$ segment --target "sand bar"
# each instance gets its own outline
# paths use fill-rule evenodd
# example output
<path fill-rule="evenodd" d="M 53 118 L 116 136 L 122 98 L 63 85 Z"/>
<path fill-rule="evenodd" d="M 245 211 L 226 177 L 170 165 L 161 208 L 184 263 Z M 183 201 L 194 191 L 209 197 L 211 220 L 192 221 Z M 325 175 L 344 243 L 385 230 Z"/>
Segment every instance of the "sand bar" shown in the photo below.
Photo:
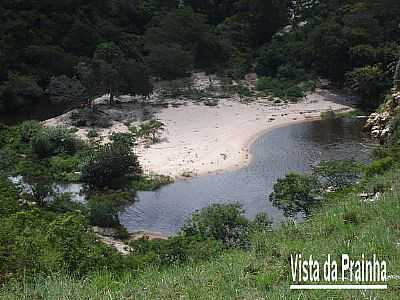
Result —
<path fill-rule="evenodd" d="M 251 159 L 248 150 L 257 137 L 272 129 L 319 118 L 322 112 L 331 110 L 342 111 L 351 109 L 352 99 L 348 96 L 328 90 L 318 89 L 303 101 L 296 103 L 278 105 L 264 99 L 258 99 L 246 104 L 241 102 L 237 99 L 220 99 L 218 106 L 208 106 L 188 101 L 185 105 L 164 107 L 153 116 L 165 124 L 165 129 L 160 138 L 162 142 L 148 146 L 139 146 L 135 150 L 146 173 L 165 175 L 177 178 L 205 175 L 245 167 Z M 122 122 L 114 122 L 112 127 L 99 131 L 100 135 L 106 137 L 113 132 L 128 132 L 128 127 Z M 52 126 L 65 124 L 68 114 L 43 122 L 48 126 Z M 82 128 L 76 133 L 85 139 L 89 128 Z"/>

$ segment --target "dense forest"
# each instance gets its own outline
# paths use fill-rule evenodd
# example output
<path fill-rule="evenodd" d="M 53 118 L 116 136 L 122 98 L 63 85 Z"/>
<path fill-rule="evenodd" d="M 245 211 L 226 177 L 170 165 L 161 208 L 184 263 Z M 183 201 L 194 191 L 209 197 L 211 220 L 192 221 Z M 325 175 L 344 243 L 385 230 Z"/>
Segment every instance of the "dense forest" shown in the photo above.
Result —
<path fill-rule="evenodd" d="M 122 94 L 147 95 L 152 92 L 152 81 L 159 79 L 172 79 L 186 76 L 193 70 L 204 70 L 235 79 L 242 78 L 247 72 L 256 71 L 260 76 L 273 77 L 289 80 L 300 80 L 310 76 L 320 76 L 345 85 L 363 97 L 362 106 L 366 109 L 376 108 L 380 101 L 380 96 L 390 85 L 399 52 L 397 42 L 400 36 L 399 20 L 400 4 L 396 0 L 350 1 L 275 1 L 271 0 L 183 1 L 163 0 L 71 1 L 3 1 L 0 5 L 1 26 L 0 55 L 0 111 L 16 111 L 49 96 L 54 101 L 82 101 L 110 93 L 114 96 Z"/>
<path fill-rule="evenodd" d="M 91 110 L 73 111 L 77 127 L 50 126 L 31 120 L 12 126 L 0 125 L 0 299 L 7 299 L 292 299 L 375 299 L 376 295 L 389 299 L 399 299 L 398 280 L 390 281 L 388 291 L 367 294 L 348 291 L 297 293 L 289 290 L 290 254 L 302 251 L 306 254 L 349 253 L 359 258 L 366 253 L 376 253 L 391 263 L 390 275 L 400 274 L 399 237 L 400 93 L 394 89 L 394 77 L 400 66 L 400 1 L 395 0 L 121 0 L 1 0 L 0 8 L 0 114 L 14 114 L 29 109 L 43 101 L 75 103 L 80 106 L 92 106 L 95 99 L 106 94 L 111 108 L 120 95 L 142 96 L 144 102 L 152 93 L 157 82 L 186 78 L 196 71 L 203 71 L 237 83 L 249 73 L 257 73 L 257 88 L 285 90 L 307 80 L 328 79 L 332 84 L 359 96 L 358 106 L 364 112 L 377 111 L 383 115 L 378 131 L 385 130 L 390 122 L 391 131 L 382 145 L 374 145 L 370 163 L 325 162 L 313 167 L 309 174 L 289 174 L 276 183 L 268 200 L 284 212 L 286 223 L 275 227 L 267 214 L 259 213 L 250 221 L 239 204 L 215 204 L 194 213 L 174 236 L 163 239 L 132 239 L 118 219 L 121 209 L 135 200 L 136 191 L 149 191 L 172 182 L 170 177 L 145 174 L 135 151 L 139 139 L 156 140 L 164 125 L 154 119 L 138 125 L 127 124 L 128 132 L 109 133 L 108 143 L 103 143 L 90 119 L 80 115 Z M 85 202 L 73 201 L 70 194 L 62 194 L 53 189 L 60 183 L 80 183 L 84 188 Z M 113 237 L 124 245 L 122 251 L 102 238 L 99 229 L 113 230 Z M 78 126 L 90 128 L 86 139 L 77 137 Z M 331 111 L 331 118 L 351 118 L 353 113 L 338 115 Z M 100 114 L 107 126 L 111 127 L 109 117 Z M 292 221 L 299 213 L 302 217 L 301 222 Z"/>

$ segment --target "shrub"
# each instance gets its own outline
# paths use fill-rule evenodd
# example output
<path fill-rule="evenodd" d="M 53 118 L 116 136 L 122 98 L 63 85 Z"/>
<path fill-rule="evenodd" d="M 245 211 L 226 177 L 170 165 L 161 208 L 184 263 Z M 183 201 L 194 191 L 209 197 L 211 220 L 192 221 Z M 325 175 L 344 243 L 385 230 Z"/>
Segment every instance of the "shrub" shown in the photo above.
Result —
<path fill-rule="evenodd" d="M 9 74 L 9 80 L 4 82 L 0 87 L 0 111 L 14 111 L 20 108 L 25 108 L 32 104 L 36 100 L 42 96 L 43 92 L 39 85 L 33 77 L 29 76 L 14 74 Z"/>
<path fill-rule="evenodd" d="M 192 68 L 193 64 L 193 60 L 192 56 L 190 52 L 184 50 L 180 45 L 176 44 L 158 44 L 150 47 L 150 54 L 146 57 L 146 61 L 152 74 L 160 77 L 163 79 L 175 79 L 181 77 L 185 77 Z"/>
<path fill-rule="evenodd" d="M 309 79 L 310 77 L 307 73 L 303 68 L 297 68 L 296 66 L 288 65 L 283 65 L 278 68 L 277 75 L 277 77 L 283 79 L 288 79 L 298 81 L 303 81 Z"/>
<path fill-rule="evenodd" d="M 283 210 L 286 216 L 294 216 L 299 213 L 303 213 L 306 215 L 310 215 L 311 209 L 319 203 L 315 195 L 317 195 L 319 183 L 314 177 L 290 173 L 284 178 L 279 180 L 274 186 L 273 191 L 269 197 L 275 206 Z"/>
<path fill-rule="evenodd" d="M 13 185 L 11 183 L 8 179 L 2 176 L 0 176 L 0 218 L 3 218 L 16 212 L 21 209 L 20 205 L 18 202 L 18 189 Z"/>
<path fill-rule="evenodd" d="M 271 224 L 272 226 L 272 222 L 266 213 L 258 213 L 255 218 L 251 223 L 251 227 L 253 231 L 258 232 L 267 231 L 271 231 L 272 229 Z"/>
<path fill-rule="evenodd" d="M 105 115 L 99 113 L 89 108 L 83 108 L 72 112 L 70 117 L 72 125 L 78 127 L 86 127 L 84 126 L 91 127 L 106 128 L 111 127 L 112 123 L 109 117 Z"/>
<path fill-rule="evenodd" d="M 276 79 L 269 77 L 262 77 L 257 80 L 256 87 L 258 91 L 262 91 L 270 93 L 272 96 L 292 101 L 297 101 L 305 96 L 303 89 L 294 82 L 280 79 Z"/>
<path fill-rule="evenodd" d="M 79 155 L 69 156 L 61 155 L 63 156 L 56 156 L 52 157 L 49 161 L 50 167 L 50 173 L 53 177 L 55 179 L 62 182 L 74 182 L 79 181 L 79 174 L 78 176 L 80 158 L 77 156 Z"/>
<path fill-rule="evenodd" d="M 360 68 L 355 68 L 353 71 L 346 73 L 346 84 L 350 89 L 356 93 L 361 96 L 361 100 L 359 104 L 361 108 L 368 109 L 374 109 L 378 107 L 382 101 L 380 101 L 383 92 L 390 86 L 390 82 L 387 77 L 384 71 L 381 67 L 376 65 L 377 66 L 367 66 Z"/>
<path fill-rule="evenodd" d="M 97 130 L 92 128 L 92 129 L 89 130 L 87 134 L 87 136 L 89 139 L 93 139 L 98 137 L 99 135 L 97 131 Z"/>
<path fill-rule="evenodd" d="M 143 239 L 131 242 L 131 246 L 136 257 L 137 256 L 141 256 L 145 258 L 150 262 L 158 266 L 169 265 L 179 263 L 193 262 L 212 258 L 221 253 L 222 247 L 221 243 L 215 240 L 211 239 L 204 240 L 201 236 L 174 236 L 166 240 L 145 240 Z"/>
<path fill-rule="evenodd" d="M 101 145 L 86 155 L 81 166 L 81 180 L 91 186 L 100 187 L 110 186 L 118 180 L 125 178 L 127 175 L 136 176 L 142 172 L 137 158 L 129 145 L 125 145 L 113 142 L 105 145 Z"/>
<path fill-rule="evenodd" d="M 382 174 L 386 171 L 393 167 L 394 161 L 392 157 L 386 157 L 381 159 L 373 161 L 369 166 L 368 165 L 365 170 L 365 174 L 368 178 L 369 177 Z"/>
<path fill-rule="evenodd" d="M 125 132 L 127 133 L 112 133 L 112 136 L 111 134 L 110 139 L 113 143 L 118 144 L 124 145 L 128 147 L 133 147 L 135 144 L 135 135 L 130 132 Z"/>
<path fill-rule="evenodd" d="M 53 76 L 51 79 L 46 91 L 52 101 L 61 102 L 67 101 L 80 100 L 84 97 L 85 89 L 80 82 L 76 78 L 72 78 L 72 79 L 64 75 L 59 76 Z"/>
<path fill-rule="evenodd" d="M 37 155 L 40 158 L 44 158 L 52 156 L 59 154 L 75 154 L 79 147 L 78 141 L 71 132 L 71 131 L 66 128 L 62 127 L 49 127 L 51 128 L 46 128 L 40 131 L 33 137 L 31 142 L 32 148 L 33 153 Z"/>
<path fill-rule="evenodd" d="M 182 228 L 181 231 L 184 236 L 194 236 L 198 235 L 206 239 L 214 239 L 223 243 L 227 247 L 247 247 L 249 242 L 248 231 L 249 233 L 249 222 L 243 215 L 244 212 L 239 204 L 214 204 L 197 212 L 192 215 L 191 219 L 186 222 Z"/>
<path fill-rule="evenodd" d="M 39 133 L 43 128 L 41 124 L 37 121 L 24 121 L 19 127 L 21 142 L 26 143 L 30 143 L 33 137 Z"/>
<path fill-rule="evenodd" d="M 97 194 L 90 197 L 88 201 L 88 205 L 89 221 L 91 225 L 103 227 L 120 227 L 119 219 L 118 218 L 118 214 L 121 210 L 134 196 L 127 193 L 108 193 L 106 194 Z"/>

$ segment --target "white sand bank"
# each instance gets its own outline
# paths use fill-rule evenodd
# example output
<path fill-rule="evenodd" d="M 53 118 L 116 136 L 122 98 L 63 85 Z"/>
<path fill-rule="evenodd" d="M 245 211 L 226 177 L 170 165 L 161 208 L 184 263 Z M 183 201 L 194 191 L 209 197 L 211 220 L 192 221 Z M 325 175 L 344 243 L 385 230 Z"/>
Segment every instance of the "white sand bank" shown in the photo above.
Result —
<path fill-rule="evenodd" d="M 295 104 L 275 105 L 264 99 L 259 99 L 247 105 L 231 99 L 221 100 L 218 106 L 211 107 L 200 104 L 189 104 L 176 107 L 163 108 L 154 116 L 165 124 L 165 130 L 162 134 L 160 143 L 148 147 L 140 146 L 136 151 L 145 172 L 166 175 L 173 177 L 183 177 L 201 175 L 239 168 L 246 166 L 250 160 L 248 149 L 258 136 L 271 129 L 318 118 L 322 112 L 330 110 L 350 110 L 351 101 L 349 97 L 331 91 L 318 89 L 315 93 L 308 96 L 306 100 Z M 101 131 L 101 136 L 107 136 L 114 132 L 128 132 L 128 127 L 121 122 L 114 122 L 112 127 Z M 65 124 L 70 116 L 68 114 L 43 122 L 48 126 Z M 88 131 L 88 128 L 78 130 L 78 135 L 85 138 Z"/>
<path fill-rule="evenodd" d="M 325 90 L 317 90 L 317 92 L 307 97 L 306 101 L 296 104 L 277 106 L 260 102 L 248 104 L 243 104 L 236 101 L 224 100 L 216 107 L 210 107 L 192 104 L 175 108 L 168 108 L 163 110 L 157 115 L 158 119 L 166 125 L 166 130 L 162 135 L 163 142 L 153 145 L 149 148 L 140 148 L 137 152 L 143 166 L 146 171 L 174 177 L 200 175 L 244 167 L 250 160 L 248 149 L 258 136 L 271 129 L 320 117 L 321 112 L 332 110 L 346 110 L 350 109 L 345 97 Z"/>

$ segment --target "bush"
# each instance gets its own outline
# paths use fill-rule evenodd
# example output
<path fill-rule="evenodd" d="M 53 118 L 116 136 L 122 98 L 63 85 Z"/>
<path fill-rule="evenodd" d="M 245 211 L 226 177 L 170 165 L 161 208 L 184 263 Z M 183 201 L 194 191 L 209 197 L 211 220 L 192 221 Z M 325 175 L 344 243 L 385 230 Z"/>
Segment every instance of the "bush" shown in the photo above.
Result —
<path fill-rule="evenodd" d="M 79 176 L 77 173 L 79 170 L 79 166 L 80 160 L 78 155 L 72 156 L 67 156 L 64 155 L 60 156 L 56 156 L 52 157 L 49 161 L 50 174 L 54 177 L 55 180 L 63 182 L 75 182 L 79 181 Z"/>
<path fill-rule="evenodd" d="M 30 143 L 33 137 L 38 134 L 42 129 L 43 131 L 43 126 L 37 121 L 24 121 L 19 127 L 21 142 L 26 143 Z"/>
<path fill-rule="evenodd" d="M 120 143 L 113 142 L 105 145 L 101 145 L 89 152 L 81 165 L 81 180 L 91 186 L 100 187 L 110 186 L 117 181 L 126 177 L 127 175 L 136 176 L 142 173 L 138 160 L 136 156 L 129 145 L 124 145 Z"/>
<path fill-rule="evenodd" d="M 286 216 L 294 216 L 299 213 L 304 213 L 305 215 L 309 215 L 313 207 L 317 205 L 320 201 L 315 196 L 318 192 L 319 183 L 314 177 L 290 173 L 283 179 L 279 179 L 277 183 L 274 185 L 273 192 L 269 197 L 275 206 L 283 210 Z"/>
<path fill-rule="evenodd" d="M 351 72 L 346 73 L 346 84 L 350 89 L 362 97 L 359 104 L 361 108 L 366 109 L 374 109 L 378 107 L 381 103 L 382 95 L 385 90 L 388 89 L 391 83 L 388 79 L 384 71 L 380 66 L 365 66 L 365 67 L 353 69 Z"/>
<path fill-rule="evenodd" d="M 198 235 L 205 239 L 214 239 L 223 243 L 225 247 L 231 248 L 232 247 L 247 247 L 249 242 L 249 222 L 243 215 L 244 212 L 239 204 L 214 204 L 197 212 L 192 215 L 191 219 L 184 224 L 181 231 L 184 236 L 194 236 Z"/>
<path fill-rule="evenodd" d="M 88 203 L 89 221 L 91 225 L 102 227 L 120 227 L 119 219 L 118 218 L 118 214 L 122 209 L 130 200 L 134 198 L 134 195 L 130 195 L 127 193 L 109 193 L 105 194 L 98 194 L 94 195 L 89 198 Z"/>
<path fill-rule="evenodd" d="M 0 176 L 0 219 L 12 214 L 20 210 L 21 210 L 20 203 L 18 203 L 18 189 L 13 185 L 11 183 L 8 179 L 2 176 Z"/>
<path fill-rule="evenodd" d="M 105 115 L 99 113 L 89 108 L 83 108 L 72 112 L 70 117 L 72 125 L 78 127 L 90 127 L 107 128 L 111 126 L 112 124 L 110 118 Z"/>
<path fill-rule="evenodd" d="M 14 111 L 18 109 L 25 108 L 32 104 L 36 100 L 42 96 L 43 92 L 42 90 L 33 77 L 29 76 L 24 76 L 15 74 L 11 74 L 8 81 L 4 82 L 0 87 L 0 111 Z"/>
<path fill-rule="evenodd" d="M 212 239 L 205 240 L 199 236 L 192 236 L 188 237 L 184 236 L 175 236 L 165 240 L 144 240 L 144 239 L 131 242 L 131 246 L 136 257 L 141 256 L 149 262 L 157 266 L 161 266 L 181 263 L 194 262 L 203 260 L 207 260 L 220 254 L 222 249 L 221 243 Z"/>
<path fill-rule="evenodd" d="M 183 49 L 180 45 L 174 44 L 161 44 L 151 46 L 149 56 L 145 58 L 151 72 L 154 76 L 158 76 L 163 79 L 174 79 L 187 76 L 193 65 L 193 59 L 191 54 Z"/>
<path fill-rule="evenodd" d="M 304 80 L 310 79 L 310 75 L 302 68 L 298 68 L 295 66 L 290 65 L 286 64 L 279 67 L 277 73 L 277 77 L 282 79 L 286 79 L 298 81 L 306 81 Z"/>
<path fill-rule="evenodd" d="M 254 232 L 258 232 L 271 231 L 272 229 L 272 222 L 266 213 L 258 213 L 255 218 L 251 223 L 251 227 Z"/>
<path fill-rule="evenodd" d="M 112 133 L 110 137 L 110 139 L 113 143 L 127 146 L 128 147 L 133 147 L 135 144 L 135 135 L 129 132 L 125 132 L 127 133 Z"/>
<path fill-rule="evenodd" d="M 40 131 L 33 137 L 31 142 L 32 148 L 33 153 L 40 158 L 44 158 L 49 157 L 60 154 L 75 154 L 79 147 L 79 142 L 74 136 L 69 129 L 62 127 L 49 127 L 51 128 L 46 128 Z"/>
<path fill-rule="evenodd" d="M 92 129 L 89 130 L 87 134 L 87 136 L 89 139 L 93 139 L 99 137 L 99 135 L 97 131 L 97 130 L 92 128 Z"/>
<path fill-rule="evenodd" d="M 374 176 L 382 174 L 388 170 L 393 167 L 394 161 L 392 157 L 387 157 L 380 159 L 373 162 L 368 166 L 366 167 L 365 171 L 365 175 L 368 177 Z"/>
<path fill-rule="evenodd" d="M 304 90 L 294 82 L 286 80 L 276 79 L 269 77 L 262 77 L 257 80 L 256 87 L 258 91 L 264 91 L 270 93 L 272 96 L 284 99 L 285 100 L 296 101 L 300 99 L 305 97 Z"/>
<path fill-rule="evenodd" d="M 83 97 L 84 99 L 85 89 L 80 82 L 80 81 L 74 78 L 72 79 L 64 75 L 59 76 L 53 76 L 51 79 L 46 91 L 52 101 L 61 102 L 68 102 L 76 100 L 82 100 Z"/>

